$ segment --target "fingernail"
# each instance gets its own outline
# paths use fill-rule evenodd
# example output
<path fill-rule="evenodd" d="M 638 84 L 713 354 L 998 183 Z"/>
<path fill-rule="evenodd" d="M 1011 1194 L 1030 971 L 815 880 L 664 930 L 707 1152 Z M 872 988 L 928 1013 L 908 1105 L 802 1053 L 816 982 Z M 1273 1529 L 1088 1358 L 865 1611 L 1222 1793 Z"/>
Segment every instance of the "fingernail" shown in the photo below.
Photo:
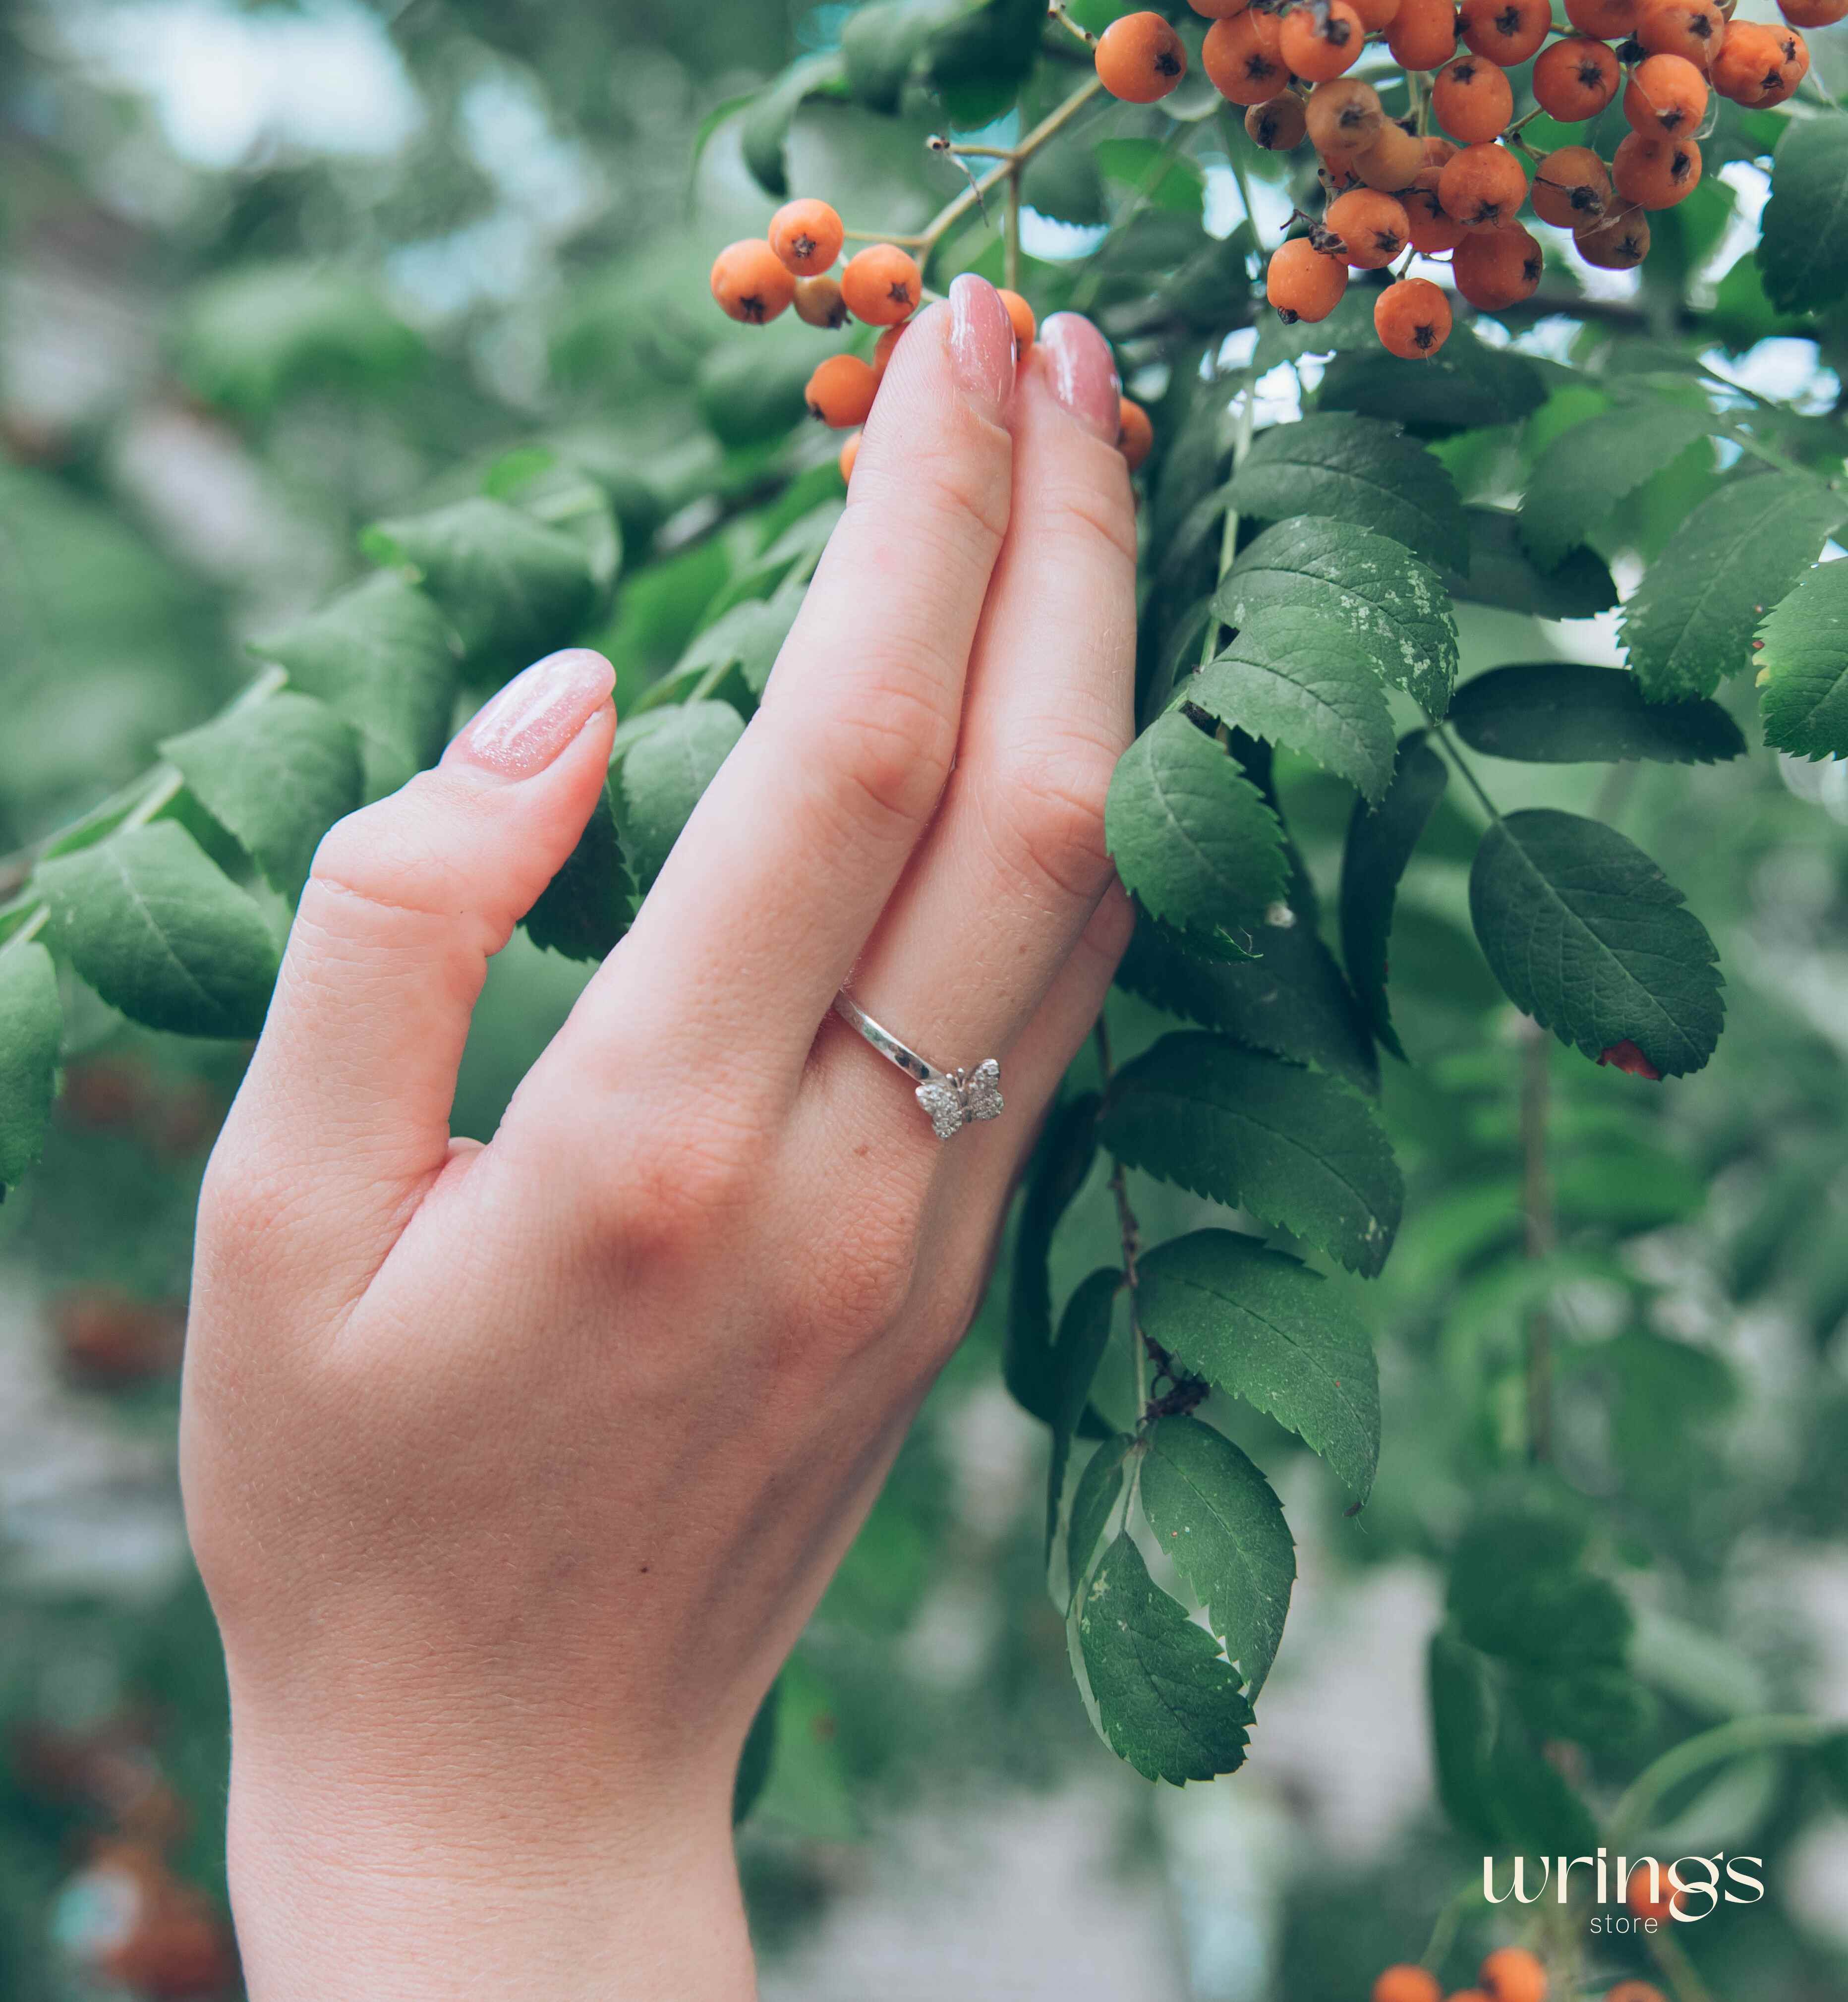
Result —
<path fill-rule="evenodd" d="M 962 391 L 990 420 L 1000 421 L 1011 398 L 1015 376 L 1014 336 L 1011 321 L 995 287 L 977 276 L 965 274 L 957 277 L 950 286 L 951 327 L 948 341 L 953 369 Z"/>
<path fill-rule="evenodd" d="M 1040 328 L 1038 344 L 1045 354 L 1054 395 L 1062 406 L 1104 441 L 1114 443 L 1120 431 L 1121 382 L 1109 345 L 1098 330 L 1081 315 L 1062 312 L 1049 317 Z"/>
<path fill-rule="evenodd" d="M 565 748 L 609 696 L 614 685 L 614 671 L 604 657 L 587 648 L 571 648 L 551 654 L 532 664 L 498 692 L 473 717 L 452 745 L 450 752 L 511 778 L 528 777 L 545 768 Z"/>

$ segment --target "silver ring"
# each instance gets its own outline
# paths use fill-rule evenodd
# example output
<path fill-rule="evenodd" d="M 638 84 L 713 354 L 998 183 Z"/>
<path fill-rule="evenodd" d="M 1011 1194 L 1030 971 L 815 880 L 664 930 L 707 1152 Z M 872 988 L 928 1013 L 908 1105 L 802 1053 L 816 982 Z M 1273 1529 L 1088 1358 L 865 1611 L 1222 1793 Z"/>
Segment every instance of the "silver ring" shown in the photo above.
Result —
<path fill-rule="evenodd" d="M 834 998 L 833 1010 L 882 1055 L 916 1081 L 915 1095 L 940 1142 L 953 1137 L 967 1122 L 998 1118 L 1003 1109 L 998 1059 L 989 1058 L 970 1069 L 942 1070 L 899 1040 L 861 1010 L 843 991 Z"/>

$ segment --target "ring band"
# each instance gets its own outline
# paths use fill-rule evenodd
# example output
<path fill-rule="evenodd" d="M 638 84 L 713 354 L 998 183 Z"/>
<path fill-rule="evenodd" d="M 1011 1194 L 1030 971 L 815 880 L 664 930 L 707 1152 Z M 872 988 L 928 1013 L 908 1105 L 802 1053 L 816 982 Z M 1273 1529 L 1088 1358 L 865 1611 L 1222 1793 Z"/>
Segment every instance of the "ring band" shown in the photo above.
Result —
<path fill-rule="evenodd" d="M 942 1070 L 909 1047 L 862 1010 L 843 991 L 835 996 L 833 1010 L 883 1056 L 916 1081 L 915 1095 L 940 1142 L 953 1137 L 968 1122 L 997 1118 L 1003 1110 L 998 1059 L 990 1057 L 970 1069 Z"/>

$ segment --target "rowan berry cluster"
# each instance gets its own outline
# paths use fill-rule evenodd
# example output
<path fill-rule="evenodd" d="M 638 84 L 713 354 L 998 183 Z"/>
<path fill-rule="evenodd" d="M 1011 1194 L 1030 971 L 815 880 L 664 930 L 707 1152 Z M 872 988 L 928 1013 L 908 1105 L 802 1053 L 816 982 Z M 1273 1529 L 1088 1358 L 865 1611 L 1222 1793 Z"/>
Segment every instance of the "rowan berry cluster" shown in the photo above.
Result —
<path fill-rule="evenodd" d="M 837 279 L 832 269 L 846 244 L 846 232 L 839 213 L 826 201 L 807 197 L 786 202 L 772 217 L 765 238 L 740 240 L 720 252 L 711 270 L 711 290 L 718 304 L 733 319 L 763 325 L 793 305 L 799 318 L 817 328 L 839 329 L 851 319 L 883 330 L 868 358 L 849 351 L 832 354 L 818 364 L 806 386 L 810 413 L 829 427 L 849 431 L 839 456 L 842 480 L 850 479 L 861 433 L 898 341 L 926 295 L 919 263 L 907 250 L 889 242 L 873 242 L 849 256 Z M 1118 445 L 1134 471 L 1153 445 L 1152 427 L 1145 412 L 1126 396 L 1120 401 Z M 999 288 L 1013 326 L 1016 356 L 1023 356 L 1037 337 L 1037 317 L 1027 299 L 1013 289 Z"/>
<path fill-rule="evenodd" d="M 1449 2002 L 1546 2002 L 1550 1983 L 1545 1965 L 1528 1949 L 1508 1946 L 1490 1953 L 1480 1967 L 1477 1987 L 1456 1991 Z M 1372 1990 L 1372 2002 L 1443 2002 L 1442 1987 L 1435 1976 L 1422 1965 L 1407 1964 L 1387 1967 L 1377 1978 Z M 1602 2002 L 1665 2002 L 1660 1991 L 1647 1982 L 1624 1979 L 1606 1990 Z"/>
<path fill-rule="evenodd" d="M 1324 319 L 1344 297 L 1351 271 L 1395 268 L 1373 309 L 1379 340 L 1396 356 L 1426 358 L 1442 347 L 1452 316 L 1443 289 L 1407 271 L 1414 259 L 1449 260 L 1456 293 L 1481 311 L 1501 312 L 1530 298 L 1541 281 L 1543 246 L 1518 220 L 1527 203 L 1541 221 L 1569 230 L 1586 262 L 1628 270 L 1650 249 L 1649 213 L 1679 204 L 1698 186 L 1714 91 L 1752 110 L 1780 105 L 1796 91 L 1810 64 L 1802 30 L 1828 25 L 1848 14 L 1848 0 L 1780 0 L 1783 26 L 1734 20 L 1731 0 L 1564 0 L 1567 28 L 1555 24 L 1547 0 L 1188 0 L 1209 22 L 1201 52 L 1206 76 L 1226 99 L 1243 106 L 1251 140 L 1271 151 L 1314 146 L 1325 204 L 1269 260 L 1267 298 L 1287 321 Z M 1121 16 L 1096 40 L 1096 71 L 1106 91 L 1128 102 L 1151 103 L 1174 89 L 1187 72 L 1185 50 L 1173 26 L 1157 12 Z M 1530 62 L 1534 105 L 1556 122 L 1578 124 L 1596 117 L 1619 96 L 1630 129 L 1607 162 L 1589 145 L 1571 144 L 1543 153 L 1522 138 L 1509 69 Z M 1370 40 L 1381 42 L 1404 72 L 1410 114 L 1391 117 L 1372 84 L 1348 75 Z"/>

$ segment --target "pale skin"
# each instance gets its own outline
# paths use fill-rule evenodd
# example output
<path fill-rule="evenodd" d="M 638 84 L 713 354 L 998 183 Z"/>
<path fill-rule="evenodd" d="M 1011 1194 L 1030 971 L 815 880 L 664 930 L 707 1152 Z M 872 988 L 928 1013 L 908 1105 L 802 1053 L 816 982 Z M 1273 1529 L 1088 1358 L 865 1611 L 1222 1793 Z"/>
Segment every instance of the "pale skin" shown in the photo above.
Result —
<path fill-rule="evenodd" d="M 755 1992 L 728 1821 L 734 1769 L 749 1721 L 873 1500 L 922 1395 L 967 1327 L 990 1266 L 1007 1200 L 1052 1093 L 1098 1013 L 1131 923 L 1104 846 L 1104 791 L 1132 724 L 1135 526 L 1107 350 L 1088 323 L 1059 316 L 1016 369 L 1005 309 L 982 281 L 963 279 L 900 342 L 863 441 L 849 502 L 755 720 L 696 810 L 628 936 L 600 968 L 486 1146 L 449 1135 L 456 1069 L 486 963 L 572 848 L 601 785 L 615 724 L 608 664 L 581 650 L 541 662 L 459 736 L 438 767 L 331 831 L 302 903 L 268 1024 L 205 1180 L 180 1436 L 189 1529 L 224 1634 L 234 1721 L 228 1835 L 232 1901 L 253 2002 L 413 2002 L 468 1995 L 734 2002 Z M 873 1015 L 943 1066 L 1001 1059 L 1006 1114 L 940 1144 L 903 1077 L 829 1012 L 844 983 Z"/>

